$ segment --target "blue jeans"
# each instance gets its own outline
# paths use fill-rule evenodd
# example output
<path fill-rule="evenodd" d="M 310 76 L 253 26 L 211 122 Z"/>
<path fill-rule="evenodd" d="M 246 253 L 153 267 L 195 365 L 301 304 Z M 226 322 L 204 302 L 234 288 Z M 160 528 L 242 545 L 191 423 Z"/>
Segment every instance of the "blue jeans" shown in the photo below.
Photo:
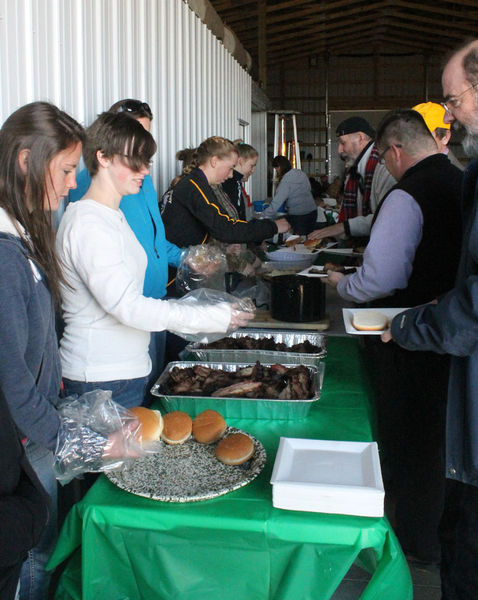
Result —
<path fill-rule="evenodd" d="M 81 395 L 86 392 L 99 389 L 112 391 L 112 400 L 126 408 L 142 405 L 148 380 L 147 376 L 140 378 L 98 382 L 86 382 L 70 380 L 66 378 L 63 379 L 65 395 L 67 396 L 75 394 Z"/>
<path fill-rule="evenodd" d="M 166 331 L 162 331 L 158 332 L 152 332 L 149 348 L 149 352 L 152 363 L 152 368 L 150 373 L 148 376 L 148 380 L 145 392 L 144 406 L 150 406 L 152 398 L 150 394 L 150 390 L 161 374 L 164 370 L 165 362 Z"/>
<path fill-rule="evenodd" d="M 22 568 L 20 580 L 20 600 L 42 600 L 47 599 L 50 574 L 46 572 L 45 566 L 55 545 L 57 537 L 57 482 L 53 470 L 54 456 L 52 452 L 28 439 L 25 445 L 25 452 L 35 472 L 51 499 L 51 512 L 50 517 L 42 536 L 37 546 L 28 552 L 28 557 Z"/>

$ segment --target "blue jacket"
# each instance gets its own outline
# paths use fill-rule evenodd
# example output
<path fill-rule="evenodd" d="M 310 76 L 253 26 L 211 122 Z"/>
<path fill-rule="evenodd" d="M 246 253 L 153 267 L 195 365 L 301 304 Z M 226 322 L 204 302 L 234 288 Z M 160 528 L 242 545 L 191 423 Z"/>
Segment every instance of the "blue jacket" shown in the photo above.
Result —
<path fill-rule="evenodd" d="M 120 207 L 136 237 L 146 252 L 148 261 L 143 288 L 144 296 L 158 299 L 165 297 L 168 278 L 168 264 L 178 267 L 181 249 L 166 240 L 164 227 L 159 210 L 156 192 L 151 177 L 147 175 L 139 192 L 134 195 L 124 196 L 121 201 Z M 69 192 L 69 201 L 76 201 L 83 197 L 90 186 L 91 178 L 88 172 L 85 168 L 77 177 L 77 187 Z"/>
<path fill-rule="evenodd" d="M 30 439 L 54 451 L 60 422 L 55 406 L 58 400 L 61 378 L 61 368 L 58 353 L 53 303 L 46 281 L 40 270 L 27 256 L 27 251 L 18 237 L 4 233 L 0 233 L 0 385 L 8 404 L 14 421 L 21 432 Z"/>
<path fill-rule="evenodd" d="M 408 310 L 394 318 L 391 328 L 394 340 L 400 345 L 410 350 L 428 350 L 443 354 L 448 353 L 452 355 L 448 392 L 447 423 L 446 476 L 464 483 L 478 486 L 478 161 L 474 160 L 464 173 L 462 192 L 463 236 L 462 251 L 455 288 L 442 297 L 437 305 L 427 305 Z"/>

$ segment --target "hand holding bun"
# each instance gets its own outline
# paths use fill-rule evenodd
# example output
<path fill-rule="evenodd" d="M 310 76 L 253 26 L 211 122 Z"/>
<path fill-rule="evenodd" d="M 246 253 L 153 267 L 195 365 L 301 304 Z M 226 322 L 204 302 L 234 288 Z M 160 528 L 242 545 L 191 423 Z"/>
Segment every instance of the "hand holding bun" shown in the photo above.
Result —
<path fill-rule="evenodd" d="M 200 413 L 192 422 L 192 432 L 193 436 L 198 443 L 208 444 L 218 441 L 224 434 L 227 427 L 225 420 L 216 410 L 209 409 Z"/>
<path fill-rule="evenodd" d="M 138 419 L 141 425 L 139 433 L 142 442 L 158 441 L 163 429 L 163 419 L 159 410 L 152 410 L 142 406 L 138 406 L 129 409 L 132 414 Z"/>

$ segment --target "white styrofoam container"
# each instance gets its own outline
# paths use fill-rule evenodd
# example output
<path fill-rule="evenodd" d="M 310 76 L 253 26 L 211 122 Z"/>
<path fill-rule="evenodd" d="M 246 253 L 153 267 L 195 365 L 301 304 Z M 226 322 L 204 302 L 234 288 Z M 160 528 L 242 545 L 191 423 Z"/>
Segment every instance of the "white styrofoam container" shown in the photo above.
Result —
<path fill-rule="evenodd" d="M 307 511 L 374 517 L 382 517 L 384 513 L 384 492 L 377 446 L 376 442 L 356 442 L 319 440 L 281 437 L 271 479 L 273 490 L 273 505 L 278 508 Z"/>

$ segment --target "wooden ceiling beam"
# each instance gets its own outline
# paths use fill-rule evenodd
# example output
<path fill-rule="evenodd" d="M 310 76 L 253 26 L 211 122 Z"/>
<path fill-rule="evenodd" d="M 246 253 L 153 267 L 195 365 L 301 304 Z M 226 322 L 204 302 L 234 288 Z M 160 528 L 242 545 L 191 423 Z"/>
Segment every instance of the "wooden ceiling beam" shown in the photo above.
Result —
<path fill-rule="evenodd" d="M 426 23 L 437 27 L 437 35 L 445 35 L 449 33 L 449 27 L 444 27 L 443 20 L 430 18 L 428 17 L 413 15 L 409 13 L 403 12 L 399 10 L 393 10 L 394 17 L 400 21 L 411 21 L 415 22 Z M 470 35 L 470 24 L 461 23 L 453 22 L 453 29 L 463 31 L 462 38 L 464 33 Z"/>
<path fill-rule="evenodd" d="M 369 30 L 363 30 L 347 40 L 334 39 L 330 40 L 318 47 L 316 44 L 298 52 L 269 55 L 269 65 L 278 64 L 284 62 L 289 62 L 313 56 L 319 55 L 327 50 L 333 55 L 345 49 L 358 48 L 363 49 L 363 35 Z M 424 51 L 429 52 L 436 50 L 436 40 L 432 40 L 428 43 L 418 40 L 414 37 L 393 41 L 388 33 L 376 32 L 376 36 L 371 41 L 372 43 L 376 41 L 380 42 L 384 45 L 389 44 L 399 47 L 404 45 L 407 46 L 407 52 L 412 51 L 421 55 Z"/>
<path fill-rule="evenodd" d="M 428 27 L 417 25 L 400 20 L 393 23 L 393 27 L 400 29 L 405 29 L 414 31 L 418 31 L 422 33 L 427 34 L 436 38 L 441 37 L 447 37 L 455 40 L 459 40 L 463 39 L 463 35 L 455 32 L 444 29 L 439 31 L 439 37 L 436 29 Z"/>
<path fill-rule="evenodd" d="M 466 6 L 476 8 L 476 0 L 443 0 L 449 4 Z"/>
<path fill-rule="evenodd" d="M 295 8 L 299 5 L 307 4 L 316 6 L 318 12 L 332 11 L 343 7 L 362 2 L 363 4 L 363 0 L 348 0 L 324 1 L 319 4 L 313 0 L 310 2 L 302 2 L 299 0 L 287 0 L 287 1 L 269 6 L 266 12 L 271 13 L 291 8 Z"/>
<path fill-rule="evenodd" d="M 346 33 L 344 36 L 344 31 L 343 24 L 338 23 L 324 28 L 303 28 L 300 32 L 293 32 L 289 34 L 284 34 L 277 38 L 277 45 L 281 44 L 285 41 L 297 38 L 300 34 L 302 41 L 305 36 L 316 37 L 320 37 L 324 36 L 335 35 L 337 30 L 339 31 L 339 35 L 345 39 L 348 39 L 350 33 L 354 31 L 363 24 L 369 28 L 376 28 L 378 24 L 371 22 L 368 17 L 364 16 L 364 17 L 348 21 L 346 21 Z M 274 44 L 273 40 L 269 46 L 270 51 Z M 274 37 L 268 39 L 274 40 Z"/>
<path fill-rule="evenodd" d="M 305 19 L 301 25 L 301 29 L 304 27 L 309 28 L 316 25 L 315 24 L 320 23 L 322 27 L 326 28 L 330 25 L 328 24 L 342 27 L 345 35 L 347 34 L 346 27 L 351 22 L 344 19 L 358 13 L 362 13 L 365 19 L 365 13 L 381 10 L 386 6 L 383 1 L 343 11 L 332 16 L 331 19 L 324 20 L 324 16 L 322 15 L 311 18 Z M 297 27 L 295 21 L 289 21 L 289 24 L 276 27 L 268 27 L 268 32 L 270 35 L 279 34 L 292 28 L 290 27 Z M 338 22 L 334 24 L 330 23 L 330 21 L 335 21 L 337 18 Z M 376 15 L 374 20 L 376 20 Z"/>
<path fill-rule="evenodd" d="M 422 3 L 421 5 L 403 0 L 397 0 L 394 4 L 395 7 L 406 8 L 434 14 L 441 14 L 447 16 L 455 17 L 464 21 L 468 19 L 478 20 L 478 11 L 460 11 L 443 8 L 434 3 L 432 11 L 430 6 Z"/>
<path fill-rule="evenodd" d="M 305 56 L 317 55 L 328 50 L 330 42 L 330 40 L 320 40 L 319 42 L 315 41 L 305 45 L 304 42 L 296 45 L 285 52 L 283 48 L 281 53 L 279 49 L 277 52 L 268 53 L 268 61 L 270 65 L 276 62 L 280 62 L 287 59 Z M 346 38 L 349 43 L 355 39 L 359 41 L 363 39 L 364 34 L 375 29 L 374 25 L 368 25 L 370 26 L 360 28 L 355 34 L 351 32 Z M 294 48 L 301 48 L 300 52 L 294 52 Z M 279 61 L 274 59 L 279 56 Z M 336 35 L 332 38 L 335 39 Z"/>
<path fill-rule="evenodd" d="M 258 54 L 259 78 L 265 89 L 267 86 L 267 44 L 266 21 L 266 10 L 267 0 L 258 0 Z"/>

